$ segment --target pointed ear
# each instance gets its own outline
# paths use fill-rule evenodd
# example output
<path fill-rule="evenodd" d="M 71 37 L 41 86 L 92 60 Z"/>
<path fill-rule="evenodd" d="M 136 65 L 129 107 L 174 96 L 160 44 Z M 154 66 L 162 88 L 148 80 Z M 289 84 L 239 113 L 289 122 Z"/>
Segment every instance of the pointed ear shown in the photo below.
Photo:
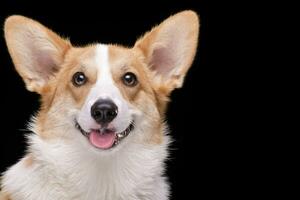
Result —
<path fill-rule="evenodd" d="M 182 87 L 185 75 L 190 67 L 194 58 L 196 51 L 198 41 L 199 25 L 199 19 L 196 13 L 192 11 L 184 11 L 170 17 L 146 34 L 136 42 L 135 47 L 141 50 L 145 57 L 147 65 L 159 75 L 161 76 L 162 84 L 168 84 L 168 88 L 171 90 Z"/>
<path fill-rule="evenodd" d="M 39 23 L 23 16 L 11 16 L 6 19 L 4 29 L 5 33 L 5 37 L 9 52 L 11 56 L 16 69 L 23 79 L 28 90 L 37 92 L 39 93 L 53 74 L 58 71 L 67 51 L 72 46 L 69 42 L 61 38 L 56 34 Z"/>

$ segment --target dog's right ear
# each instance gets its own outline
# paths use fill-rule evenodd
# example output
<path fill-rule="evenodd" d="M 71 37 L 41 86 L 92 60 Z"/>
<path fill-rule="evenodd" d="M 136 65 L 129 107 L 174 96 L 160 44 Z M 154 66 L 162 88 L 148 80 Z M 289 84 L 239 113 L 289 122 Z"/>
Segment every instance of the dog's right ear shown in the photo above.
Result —
<path fill-rule="evenodd" d="M 23 16 L 11 16 L 6 19 L 4 29 L 5 33 L 5 37 L 9 52 L 11 56 L 16 69 L 23 79 L 25 81 L 27 89 L 34 92 L 41 93 L 42 88 L 46 85 L 48 80 L 54 73 L 58 71 L 64 59 L 64 57 L 67 51 L 71 46 L 70 42 L 63 39 L 59 36 L 39 23 Z"/>

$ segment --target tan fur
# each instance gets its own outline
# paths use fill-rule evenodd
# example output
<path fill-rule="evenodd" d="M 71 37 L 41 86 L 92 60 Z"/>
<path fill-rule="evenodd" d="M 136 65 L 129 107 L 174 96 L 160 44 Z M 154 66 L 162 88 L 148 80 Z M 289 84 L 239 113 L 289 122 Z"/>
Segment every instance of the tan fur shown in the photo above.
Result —
<path fill-rule="evenodd" d="M 0 191 L 0 200 L 13 200 L 9 197 L 11 196 L 7 193 Z"/>
<path fill-rule="evenodd" d="M 135 55 L 131 49 L 126 49 L 122 47 L 114 46 L 109 46 L 109 51 L 110 55 L 110 63 L 113 76 L 114 80 L 118 87 L 121 91 L 124 97 L 133 103 L 139 92 L 142 90 L 146 93 L 152 96 L 154 95 L 153 90 L 151 87 L 151 83 L 147 74 L 146 68 L 135 56 Z M 133 72 L 138 78 L 138 82 L 137 86 L 133 87 L 128 87 L 124 85 L 122 81 L 122 76 L 127 72 Z"/>
<path fill-rule="evenodd" d="M 97 77 L 96 65 L 93 60 L 95 46 L 91 46 L 83 48 L 73 48 L 67 56 L 62 72 L 58 76 L 56 84 L 63 84 L 66 88 L 61 89 L 61 92 L 65 92 L 66 89 L 72 96 L 76 103 L 76 107 L 80 108 L 84 102 L 90 88 L 96 83 Z M 88 79 L 87 83 L 83 87 L 78 87 L 74 86 L 71 82 L 73 75 L 77 72 L 84 72 Z"/>
<path fill-rule="evenodd" d="M 24 166 L 27 168 L 31 167 L 33 165 L 34 159 L 33 161 L 33 156 L 30 154 L 28 154 L 24 159 Z"/>

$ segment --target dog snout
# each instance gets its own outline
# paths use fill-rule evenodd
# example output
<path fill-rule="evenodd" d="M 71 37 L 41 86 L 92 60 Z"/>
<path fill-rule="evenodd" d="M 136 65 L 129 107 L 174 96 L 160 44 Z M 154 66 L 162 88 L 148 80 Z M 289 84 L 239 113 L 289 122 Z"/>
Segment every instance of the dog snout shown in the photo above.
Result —
<path fill-rule="evenodd" d="M 91 115 L 92 117 L 97 123 L 102 125 L 110 122 L 117 116 L 118 112 L 118 108 L 114 102 L 110 100 L 99 100 L 95 102 L 91 108 Z"/>

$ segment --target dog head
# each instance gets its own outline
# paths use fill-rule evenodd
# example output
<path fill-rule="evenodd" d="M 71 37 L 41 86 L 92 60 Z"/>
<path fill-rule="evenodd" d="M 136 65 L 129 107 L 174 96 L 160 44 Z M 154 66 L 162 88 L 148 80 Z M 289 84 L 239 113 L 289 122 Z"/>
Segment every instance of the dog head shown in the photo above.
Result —
<path fill-rule="evenodd" d="M 23 79 L 28 90 L 39 93 L 43 99 L 41 109 L 36 117 L 34 131 L 44 139 L 63 138 L 67 140 L 78 140 L 100 151 L 114 149 L 122 143 L 126 144 L 127 137 L 131 137 L 133 141 L 141 143 L 159 143 L 163 142 L 164 128 L 163 122 L 165 110 L 171 91 L 182 86 L 185 75 L 192 63 L 196 50 L 198 40 L 199 22 L 197 15 L 191 11 L 185 11 L 172 16 L 139 39 L 131 49 L 117 45 L 94 44 L 83 47 L 75 47 L 68 41 L 37 22 L 21 16 L 10 16 L 5 23 L 5 36 L 8 48 L 16 69 Z"/>

